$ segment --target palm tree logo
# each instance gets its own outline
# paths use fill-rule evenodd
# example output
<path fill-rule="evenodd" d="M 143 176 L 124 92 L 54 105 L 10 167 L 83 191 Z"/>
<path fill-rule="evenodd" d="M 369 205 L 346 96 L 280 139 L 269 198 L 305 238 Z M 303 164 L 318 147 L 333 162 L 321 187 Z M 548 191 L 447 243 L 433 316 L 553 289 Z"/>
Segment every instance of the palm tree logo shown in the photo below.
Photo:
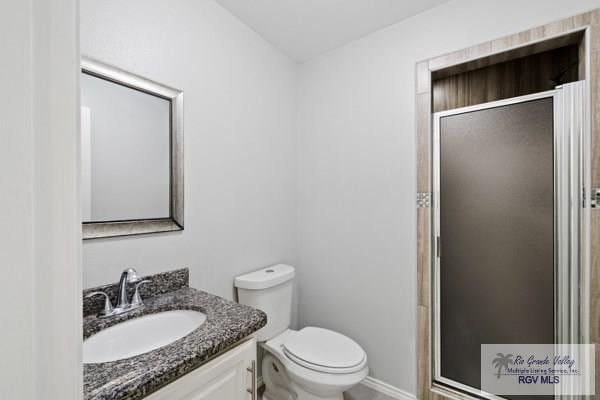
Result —
<path fill-rule="evenodd" d="M 496 355 L 497 357 L 492 361 L 492 365 L 496 368 L 498 369 L 497 375 L 496 375 L 498 379 L 500 378 L 502 369 L 503 367 L 506 371 L 507 370 L 509 365 L 514 363 L 513 362 L 511 358 L 514 355 L 510 354 L 505 355 L 502 353 L 497 353 Z"/>

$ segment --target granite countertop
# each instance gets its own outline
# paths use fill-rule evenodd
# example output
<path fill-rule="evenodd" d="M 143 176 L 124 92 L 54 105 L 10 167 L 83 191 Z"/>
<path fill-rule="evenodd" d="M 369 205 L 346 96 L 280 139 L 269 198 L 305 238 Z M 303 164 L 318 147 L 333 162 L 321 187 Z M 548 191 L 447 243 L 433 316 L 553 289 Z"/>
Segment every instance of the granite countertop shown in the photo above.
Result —
<path fill-rule="evenodd" d="M 84 339 L 109 326 L 144 315 L 173 310 L 194 310 L 202 312 L 207 316 L 206 322 L 188 335 L 164 347 L 130 358 L 112 362 L 93 364 L 84 364 L 84 400 L 114 400 L 123 399 L 132 400 L 141 399 L 203 364 L 215 356 L 223 352 L 266 325 L 266 316 L 263 312 L 187 286 L 187 270 L 178 270 L 173 273 L 173 277 L 184 277 L 175 286 L 166 273 L 149 277 L 154 282 L 146 292 L 146 296 L 159 293 L 151 297 L 144 297 L 145 307 L 130 312 L 119 316 L 101 319 L 92 314 L 100 304 L 93 300 L 84 300 Z M 84 295 L 94 290 L 104 290 L 112 295 L 114 291 L 114 284 L 104 287 L 85 290 Z"/>

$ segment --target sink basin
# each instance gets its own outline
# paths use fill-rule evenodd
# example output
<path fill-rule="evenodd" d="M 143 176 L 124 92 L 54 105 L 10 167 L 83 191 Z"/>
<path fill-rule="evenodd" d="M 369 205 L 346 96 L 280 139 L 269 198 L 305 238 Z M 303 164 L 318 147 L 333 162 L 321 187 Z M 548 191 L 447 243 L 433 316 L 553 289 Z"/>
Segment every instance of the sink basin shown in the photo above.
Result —
<path fill-rule="evenodd" d="M 149 315 L 126 321 L 105 329 L 83 341 L 83 363 L 99 363 L 113 361 L 128 358 L 154 350 L 167 345 L 187 335 L 202 325 L 206 320 L 206 315 L 200 312 L 189 310 L 175 310 Z"/>

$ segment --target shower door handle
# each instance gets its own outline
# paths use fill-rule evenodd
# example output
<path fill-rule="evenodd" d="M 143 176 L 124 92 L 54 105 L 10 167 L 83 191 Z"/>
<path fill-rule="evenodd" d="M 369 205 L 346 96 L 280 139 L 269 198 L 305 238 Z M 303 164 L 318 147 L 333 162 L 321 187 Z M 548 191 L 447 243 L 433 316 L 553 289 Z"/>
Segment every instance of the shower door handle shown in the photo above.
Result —
<path fill-rule="evenodd" d="M 440 245 L 441 247 L 441 241 L 440 236 L 436 236 L 436 257 L 440 259 L 441 251 Z"/>

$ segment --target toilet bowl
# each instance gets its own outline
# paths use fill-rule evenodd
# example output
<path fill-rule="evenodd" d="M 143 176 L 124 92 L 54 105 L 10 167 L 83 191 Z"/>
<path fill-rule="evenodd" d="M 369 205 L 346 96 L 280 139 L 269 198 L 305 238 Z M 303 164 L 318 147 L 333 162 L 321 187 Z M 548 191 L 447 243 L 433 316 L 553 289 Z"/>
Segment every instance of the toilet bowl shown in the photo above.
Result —
<path fill-rule="evenodd" d="M 265 385 L 264 400 L 343 400 L 343 392 L 362 381 L 368 374 L 367 356 L 362 348 L 351 339 L 335 331 L 316 327 L 306 327 L 297 331 L 289 329 L 291 314 L 294 268 L 288 265 L 281 264 L 240 276 L 235 279 L 239 302 L 263 310 L 267 315 L 267 325 L 257 332 L 257 339 L 265 352 L 262 363 L 262 374 Z"/>
<path fill-rule="evenodd" d="M 268 352 L 263 359 L 262 366 L 263 380 L 266 386 L 263 398 L 267 400 L 286 400 L 290 399 L 307 400 L 339 400 L 344 399 L 342 393 L 360 382 L 368 375 L 367 357 L 361 347 L 348 338 L 336 332 L 319 328 L 308 327 L 299 331 L 287 330 L 261 345 Z"/>

